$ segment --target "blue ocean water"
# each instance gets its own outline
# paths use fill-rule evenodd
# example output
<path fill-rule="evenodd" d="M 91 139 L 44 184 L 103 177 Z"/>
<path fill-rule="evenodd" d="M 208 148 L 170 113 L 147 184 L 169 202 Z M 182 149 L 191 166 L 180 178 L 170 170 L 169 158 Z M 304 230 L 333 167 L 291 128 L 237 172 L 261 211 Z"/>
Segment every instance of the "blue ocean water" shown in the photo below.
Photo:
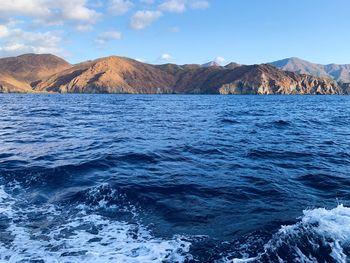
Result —
<path fill-rule="evenodd" d="M 12 95 L 0 95 L 0 262 L 275 262 L 348 262 L 350 254 L 350 185 L 350 96 L 245 96 L 165 95 Z"/>

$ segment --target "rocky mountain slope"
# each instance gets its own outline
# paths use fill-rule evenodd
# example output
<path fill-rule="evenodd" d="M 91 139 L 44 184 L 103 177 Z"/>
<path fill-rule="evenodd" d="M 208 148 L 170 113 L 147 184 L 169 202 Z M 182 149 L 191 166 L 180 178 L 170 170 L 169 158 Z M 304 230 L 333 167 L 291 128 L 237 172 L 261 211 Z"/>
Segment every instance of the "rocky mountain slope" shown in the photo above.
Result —
<path fill-rule="evenodd" d="M 50 55 L 25 55 L 19 57 L 0 60 L 0 92 L 47 92 L 70 93 L 131 93 L 152 94 L 156 93 L 203 94 L 340 94 L 349 93 L 349 86 L 338 83 L 334 80 L 327 77 L 317 77 L 304 74 L 300 74 L 282 70 L 267 64 L 246 66 L 232 63 L 224 67 L 216 65 L 204 67 L 196 64 L 182 65 L 171 64 L 159 65 L 151 65 L 127 58 L 114 56 L 103 58 L 74 65 L 69 64 L 63 60 Z M 28 63 L 32 59 L 34 63 Z M 22 66 L 15 67 L 14 64 Z"/>
<path fill-rule="evenodd" d="M 343 94 L 342 87 L 334 80 L 327 78 L 320 78 L 307 75 L 302 75 L 277 69 L 271 65 L 263 64 L 262 65 L 240 66 L 232 68 L 220 67 L 200 68 L 191 66 L 191 68 L 175 65 L 159 66 L 163 70 L 174 76 L 176 80 L 173 86 L 174 92 L 181 93 L 237 94 Z"/>
<path fill-rule="evenodd" d="M 347 95 L 350 95 L 350 83 L 343 83 L 341 84 L 343 92 L 343 93 Z"/>
<path fill-rule="evenodd" d="M 290 58 L 281 60 L 270 63 L 272 65 L 283 70 L 295 72 L 301 74 L 306 74 L 321 77 L 328 77 L 340 82 L 349 83 L 350 81 L 350 64 L 341 65 L 335 64 L 330 64 L 326 65 L 316 64 L 297 58 Z"/>

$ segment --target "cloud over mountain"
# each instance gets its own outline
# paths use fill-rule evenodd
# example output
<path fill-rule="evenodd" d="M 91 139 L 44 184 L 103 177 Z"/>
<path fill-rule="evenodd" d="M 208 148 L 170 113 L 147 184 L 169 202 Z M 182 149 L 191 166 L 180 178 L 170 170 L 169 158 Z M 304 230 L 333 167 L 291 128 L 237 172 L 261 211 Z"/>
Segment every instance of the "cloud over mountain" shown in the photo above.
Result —
<path fill-rule="evenodd" d="M 137 31 L 150 27 L 156 21 L 169 13 L 181 13 L 185 11 L 189 8 L 200 8 L 205 7 L 207 1 L 203 0 L 161 0 L 157 1 L 151 0 L 108 0 L 104 1 L 98 0 L 2 0 L 0 6 L 0 57 L 12 56 L 30 52 L 37 53 L 52 53 L 58 55 L 67 55 L 66 48 L 72 42 L 78 42 L 83 38 L 85 46 L 90 43 L 92 48 L 100 47 L 111 41 L 121 39 L 122 34 L 127 30 L 126 26 Z M 167 25 L 164 29 L 164 31 L 171 33 L 168 29 L 172 25 Z M 178 29 L 174 27 L 174 31 L 179 31 Z M 125 37 L 130 36 L 125 33 Z"/>
<path fill-rule="evenodd" d="M 62 39 L 60 33 L 52 31 L 37 32 L 25 31 L 20 28 L 16 27 L 10 27 L 6 25 L 0 25 L 0 41 L 3 43 L 0 46 L 0 56 L 11 56 L 26 53 L 46 53 L 63 54 L 63 50 L 60 46 Z"/>

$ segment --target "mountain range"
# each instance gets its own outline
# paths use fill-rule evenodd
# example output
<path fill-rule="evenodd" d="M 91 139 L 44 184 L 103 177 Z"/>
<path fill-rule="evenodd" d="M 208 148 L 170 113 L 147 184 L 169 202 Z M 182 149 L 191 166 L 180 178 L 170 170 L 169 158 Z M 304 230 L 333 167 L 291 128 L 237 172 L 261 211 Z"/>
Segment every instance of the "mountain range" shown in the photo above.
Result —
<path fill-rule="evenodd" d="M 350 94 L 350 84 L 346 84 L 347 78 L 348 65 L 334 65 L 333 71 L 328 67 L 293 58 L 267 64 L 255 65 L 242 65 L 235 63 L 231 63 L 225 66 L 221 66 L 213 62 L 202 65 L 193 64 L 181 65 L 172 64 L 154 65 L 144 63 L 125 57 L 112 56 L 72 65 L 61 58 L 50 54 L 28 54 L 15 57 L 0 59 L 0 92 L 6 93 L 13 92 L 26 93 L 30 92 L 57 93 L 114 93 L 153 94 L 158 93 L 195 94 Z M 337 67 L 341 73 L 336 73 Z"/>
<path fill-rule="evenodd" d="M 326 77 L 334 79 L 339 82 L 348 83 L 350 82 L 350 64 L 338 65 L 340 64 L 332 64 L 324 65 L 312 63 L 298 58 L 289 58 L 269 63 L 272 65 L 283 70 L 295 72 L 301 74 L 306 74 L 321 77 Z"/>

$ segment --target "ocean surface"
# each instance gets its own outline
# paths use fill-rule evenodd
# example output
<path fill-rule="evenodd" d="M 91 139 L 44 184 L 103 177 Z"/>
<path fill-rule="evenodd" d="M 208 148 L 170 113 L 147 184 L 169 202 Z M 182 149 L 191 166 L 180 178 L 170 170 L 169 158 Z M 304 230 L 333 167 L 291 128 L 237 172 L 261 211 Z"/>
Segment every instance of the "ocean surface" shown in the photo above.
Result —
<path fill-rule="evenodd" d="M 0 262 L 143 262 L 221 262 L 349 262 L 350 252 L 350 160 L 350 96 L 264 96 L 146 95 L 10 95 L 0 95 Z"/>

